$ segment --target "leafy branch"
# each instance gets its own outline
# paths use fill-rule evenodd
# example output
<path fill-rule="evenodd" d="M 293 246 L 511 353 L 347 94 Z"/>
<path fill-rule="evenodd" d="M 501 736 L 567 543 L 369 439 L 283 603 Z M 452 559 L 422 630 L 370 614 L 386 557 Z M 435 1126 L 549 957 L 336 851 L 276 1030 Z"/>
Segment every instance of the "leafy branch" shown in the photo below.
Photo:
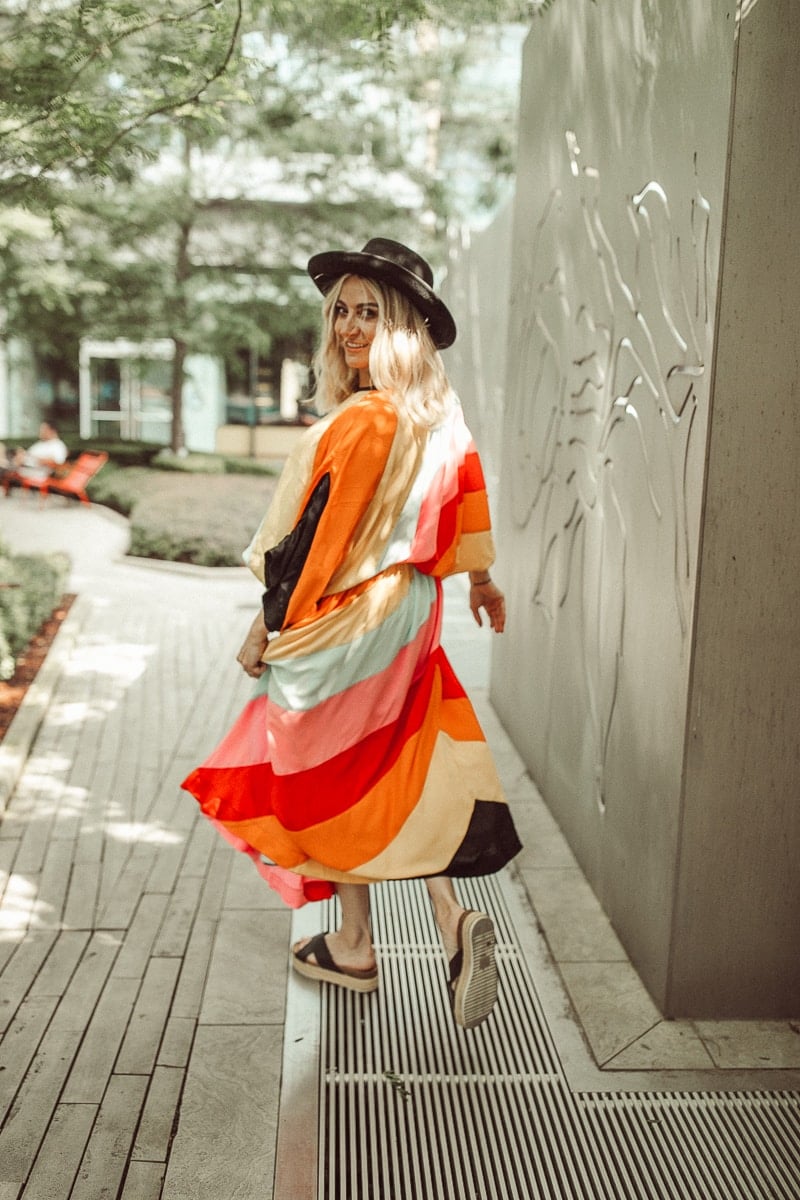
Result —
<path fill-rule="evenodd" d="M 185 14 L 169 14 L 147 19 L 144 13 L 140 12 L 128 24 L 123 24 L 118 33 L 105 37 L 89 48 L 82 46 L 80 42 L 73 39 L 74 48 L 65 55 L 66 60 L 77 59 L 79 63 L 72 75 L 62 82 L 59 88 L 38 112 L 34 112 L 27 120 L 0 129 L 0 140 L 11 137 L 49 118 L 58 107 L 64 107 L 68 102 L 82 76 L 101 57 L 109 58 L 116 48 L 133 36 L 166 25 L 189 20 L 211 7 L 217 8 L 217 4 L 206 2 L 193 11 Z M 85 40 L 91 40 L 91 35 L 81 19 L 79 23 Z M 239 9 L 239 20 L 241 20 L 241 3 Z M 81 3 L 80 11 L 85 7 Z"/>
<path fill-rule="evenodd" d="M 228 73 L 239 40 L 243 19 L 243 0 L 233 0 L 233 13 L 218 17 L 221 0 L 208 0 L 165 13 L 119 1 L 103 5 L 81 3 L 42 20 L 0 18 L 0 144 L 4 145 L 3 197 L 7 201 L 37 199 L 46 204 L 47 177 L 70 170 L 105 176 L 116 165 L 115 152 L 127 147 L 132 135 L 160 117 L 200 107 L 211 87 Z M 117 73 L 111 66 L 119 60 L 124 74 Z M 144 143 L 134 148 L 146 155 Z"/>

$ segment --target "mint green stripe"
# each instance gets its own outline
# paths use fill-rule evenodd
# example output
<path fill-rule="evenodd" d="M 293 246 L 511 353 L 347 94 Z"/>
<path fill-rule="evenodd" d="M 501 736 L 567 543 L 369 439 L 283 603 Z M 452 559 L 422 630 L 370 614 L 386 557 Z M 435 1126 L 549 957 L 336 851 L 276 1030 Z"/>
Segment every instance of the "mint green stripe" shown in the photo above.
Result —
<path fill-rule="evenodd" d="M 406 596 L 400 606 L 376 628 L 345 644 L 311 653 L 300 658 L 270 663 L 269 672 L 269 700 L 289 711 L 307 711 L 334 695 L 339 694 L 389 667 L 400 651 L 414 639 L 422 626 L 430 618 L 435 595 L 435 582 L 430 578 L 415 572 Z"/>

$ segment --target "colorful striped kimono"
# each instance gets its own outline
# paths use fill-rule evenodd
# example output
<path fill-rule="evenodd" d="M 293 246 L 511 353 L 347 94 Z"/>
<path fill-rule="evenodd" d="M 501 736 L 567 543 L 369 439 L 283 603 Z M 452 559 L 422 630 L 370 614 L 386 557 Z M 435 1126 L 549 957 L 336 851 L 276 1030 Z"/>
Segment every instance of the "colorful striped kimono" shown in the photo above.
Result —
<path fill-rule="evenodd" d="M 263 606 L 269 637 L 262 688 L 215 751 L 182 785 L 198 799 L 204 813 L 236 847 L 250 855 L 266 879 L 293 905 L 330 895 L 338 882 L 360 883 L 434 875 L 467 876 L 496 872 L 520 847 L 488 746 L 469 701 L 440 646 L 443 575 L 488 567 L 494 556 L 485 486 L 479 458 L 458 406 L 434 431 L 420 430 L 384 393 L 369 391 L 356 394 L 308 430 L 288 460 L 270 507 L 244 558 L 265 586 Z"/>

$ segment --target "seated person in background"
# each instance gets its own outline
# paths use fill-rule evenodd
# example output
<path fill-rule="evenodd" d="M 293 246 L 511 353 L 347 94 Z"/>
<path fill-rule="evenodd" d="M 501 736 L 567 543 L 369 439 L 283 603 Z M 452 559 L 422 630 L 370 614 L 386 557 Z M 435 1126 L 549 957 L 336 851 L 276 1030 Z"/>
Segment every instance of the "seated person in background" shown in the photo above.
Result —
<path fill-rule="evenodd" d="M 67 459 L 68 451 L 67 447 L 60 437 L 58 429 L 52 423 L 45 421 L 39 427 L 39 440 L 25 450 L 19 448 L 9 456 L 7 470 L 33 482 L 41 482 L 48 478 L 56 467 L 63 465 Z"/>

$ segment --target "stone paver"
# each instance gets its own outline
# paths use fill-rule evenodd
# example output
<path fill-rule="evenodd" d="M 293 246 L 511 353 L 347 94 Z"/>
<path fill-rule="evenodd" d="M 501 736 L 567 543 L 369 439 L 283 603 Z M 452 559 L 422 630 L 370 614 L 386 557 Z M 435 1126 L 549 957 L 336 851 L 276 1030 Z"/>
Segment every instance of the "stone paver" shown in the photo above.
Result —
<path fill-rule="evenodd" d="M 0 977 L 0 1112 L 0 1197 L 159 1197 L 182 1099 L 188 1104 L 178 1155 L 212 1131 L 195 1125 L 195 1099 L 224 1077 L 233 1104 L 238 1067 L 252 1046 L 248 1107 L 255 1110 L 253 1137 L 276 1125 L 278 1085 L 258 1090 L 265 1077 L 280 1079 L 288 914 L 265 910 L 260 882 L 245 859 L 239 864 L 178 786 L 181 778 L 213 745 L 249 694 L 249 683 L 235 663 L 235 653 L 258 597 L 258 586 L 246 571 L 170 571 L 124 560 L 125 529 L 107 515 L 76 508 L 44 510 L 15 498 L 0 506 L 1 535 L 16 549 L 48 550 L 64 546 L 73 552 L 72 588 L 81 592 L 75 617 L 56 651 L 58 670 L 0 831 L 0 855 L 5 883 L 0 918 L 4 968 Z M 243 1146 L 214 1144 L 215 1171 L 241 1173 Z M 187 1166 L 185 1193 L 194 1199 L 206 1193 Z"/>

